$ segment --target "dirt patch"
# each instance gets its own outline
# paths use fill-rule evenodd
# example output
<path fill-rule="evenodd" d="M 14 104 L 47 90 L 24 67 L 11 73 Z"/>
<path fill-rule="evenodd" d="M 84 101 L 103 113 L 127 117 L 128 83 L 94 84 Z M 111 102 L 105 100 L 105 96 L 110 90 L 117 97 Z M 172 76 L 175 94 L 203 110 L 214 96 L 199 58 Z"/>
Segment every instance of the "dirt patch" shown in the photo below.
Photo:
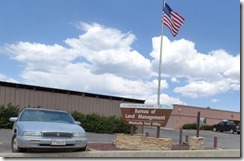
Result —
<path fill-rule="evenodd" d="M 116 146 L 112 143 L 88 143 L 88 149 L 92 150 L 107 151 L 125 150 L 129 150 L 128 149 L 124 149 L 116 148 Z M 185 144 L 183 145 L 172 145 L 172 150 L 189 150 L 189 146 Z"/>

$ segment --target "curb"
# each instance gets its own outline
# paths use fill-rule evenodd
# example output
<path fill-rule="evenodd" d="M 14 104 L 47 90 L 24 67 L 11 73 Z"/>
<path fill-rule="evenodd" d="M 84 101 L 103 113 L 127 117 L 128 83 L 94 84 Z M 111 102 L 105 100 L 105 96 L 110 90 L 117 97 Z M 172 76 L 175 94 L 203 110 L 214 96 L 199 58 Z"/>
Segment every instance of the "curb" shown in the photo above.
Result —
<path fill-rule="evenodd" d="M 9 158 L 24 158 L 22 157 L 29 158 L 81 158 L 79 157 L 86 158 L 110 158 L 108 157 L 115 158 L 121 157 L 124 158 L 176 158 L 195 158 L 199 157 L 204 158 L 202 157 L 211 158 L 239 158 L 241 157 L 240 153 L 240 149 L 230 149 L 226 150 L 190 150 L 186 150 L 164 151 L 152 151 L 148 150 L 138 151 L 91 151 L 62 153 L 4 153 L 0 154 L 0 157 Z"/>

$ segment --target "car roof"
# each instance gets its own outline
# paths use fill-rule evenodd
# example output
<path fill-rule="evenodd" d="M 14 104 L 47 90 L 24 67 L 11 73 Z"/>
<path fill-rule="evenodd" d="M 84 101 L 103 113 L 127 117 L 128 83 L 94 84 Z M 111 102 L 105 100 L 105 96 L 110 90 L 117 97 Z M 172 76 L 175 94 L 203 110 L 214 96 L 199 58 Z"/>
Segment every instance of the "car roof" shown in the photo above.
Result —
<path fill-rule="evenodd" d="M 54 111 L 58 112 L 62 112 L 69 113 L 66 111 L 53 109 L 41 108 L 32 108 L 26 107 L 28 108 L 24 108 L 23 111 L 26 110 L 32 110 L 45 111 L 53 111 L 56 112 Z"/>
<path fill-rule="evenodd" d="M 232 121 L 230 120 L 225 120 L 227 119 L 221 121 L 225 122 Z"/>

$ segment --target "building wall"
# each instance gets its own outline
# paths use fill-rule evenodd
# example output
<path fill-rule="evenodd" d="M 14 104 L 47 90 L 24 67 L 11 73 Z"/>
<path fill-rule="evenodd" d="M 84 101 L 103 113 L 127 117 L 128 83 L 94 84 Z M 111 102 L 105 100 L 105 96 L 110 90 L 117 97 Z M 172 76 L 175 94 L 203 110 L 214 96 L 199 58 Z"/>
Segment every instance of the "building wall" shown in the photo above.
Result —
<path fill-rule="evenodd" d="M 113 116 L 111 115 L 121 116 L 120 103 L 144 103 L 144 100 L 140 100 L 127 98 L 110 96 L 95 94 L 80 92 L 41 87 L 19 84 L 3 82 L 0 82 L 0 105 L 8 105 L 10 102 L 14 105 L 18 105 L 22 108 L 27 107 L 40 107 L 52 109 L 58 109 L 67 111 L 73 113 L 71 112 L 77 111 L 85 114 L 96 113 L 105 116 Z"/>
<path fill-rule="evenodd" d="M 71 112 L 77 111 L 85 114 L 96 113 L 100 115 L 109 116 L 115 115 L 117 116 L 121 116 L 120 103 L 144 103 L 144 100 L 133 99 L 127 98 L 110 96 L 95 94 L 73 91 L 50 88 L 19 84 L 3 82 L 0 81 L 0 105 L 6 105 L 10 103 L 14 105 L 18 105 L 22 108 L 30 106 L 31 107 L 41 107 L 53 109 L 58 109 L 67 111 L 73 113 Z M 178 129 L 185 124 L 197 122 L 197 114 L 200 110 L 200 116 L 206 118 L 206 124 L 211 125 L 219 122 L 224 119 L 233 120 L 239 122 L 240 120 L 240 112 L 225 111 L 221 110 L 211 109 L 198 107 L 179 105 L 174 104 L 172 112 L 167 123 L 166 128 Z"/>
<path fill-rule="evenodd" d="M 236 112 L 230 111 L 219 110 L 208 108 L 194 107 L 192 106 L 176 105 L 177 104 L 173 105 L 173 109 L 170 117 L 166 126 L 168 128 L 178 129 L 185 124 L 189 123 L 193 123 L 197 122 L 197 113 L 200 112 L 200 117 L 205 118 L 206 120 L 206 124 L 208 125 L 212 125 L 217 123 L 225 119 L 228 120 L 232 120 L 238 122 L 240 122 L 240 112 Z"/>

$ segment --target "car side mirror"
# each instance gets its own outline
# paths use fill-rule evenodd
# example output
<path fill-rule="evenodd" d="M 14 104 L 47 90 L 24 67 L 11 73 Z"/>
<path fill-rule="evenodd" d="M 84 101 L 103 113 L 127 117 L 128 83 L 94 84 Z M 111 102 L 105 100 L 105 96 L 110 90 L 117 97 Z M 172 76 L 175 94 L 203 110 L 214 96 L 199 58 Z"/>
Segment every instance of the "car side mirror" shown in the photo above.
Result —
<path fill-rule="evenodd" d="M 82 124 L 78 121 L 75 121 L 75 124 L 80 125 Z"/>
<path fill-rule="evenodd" d="M 16 117 L 11 117 L 10 116 L 9 121 L 14 122 L 16 122 L 18 118 Z"/>

